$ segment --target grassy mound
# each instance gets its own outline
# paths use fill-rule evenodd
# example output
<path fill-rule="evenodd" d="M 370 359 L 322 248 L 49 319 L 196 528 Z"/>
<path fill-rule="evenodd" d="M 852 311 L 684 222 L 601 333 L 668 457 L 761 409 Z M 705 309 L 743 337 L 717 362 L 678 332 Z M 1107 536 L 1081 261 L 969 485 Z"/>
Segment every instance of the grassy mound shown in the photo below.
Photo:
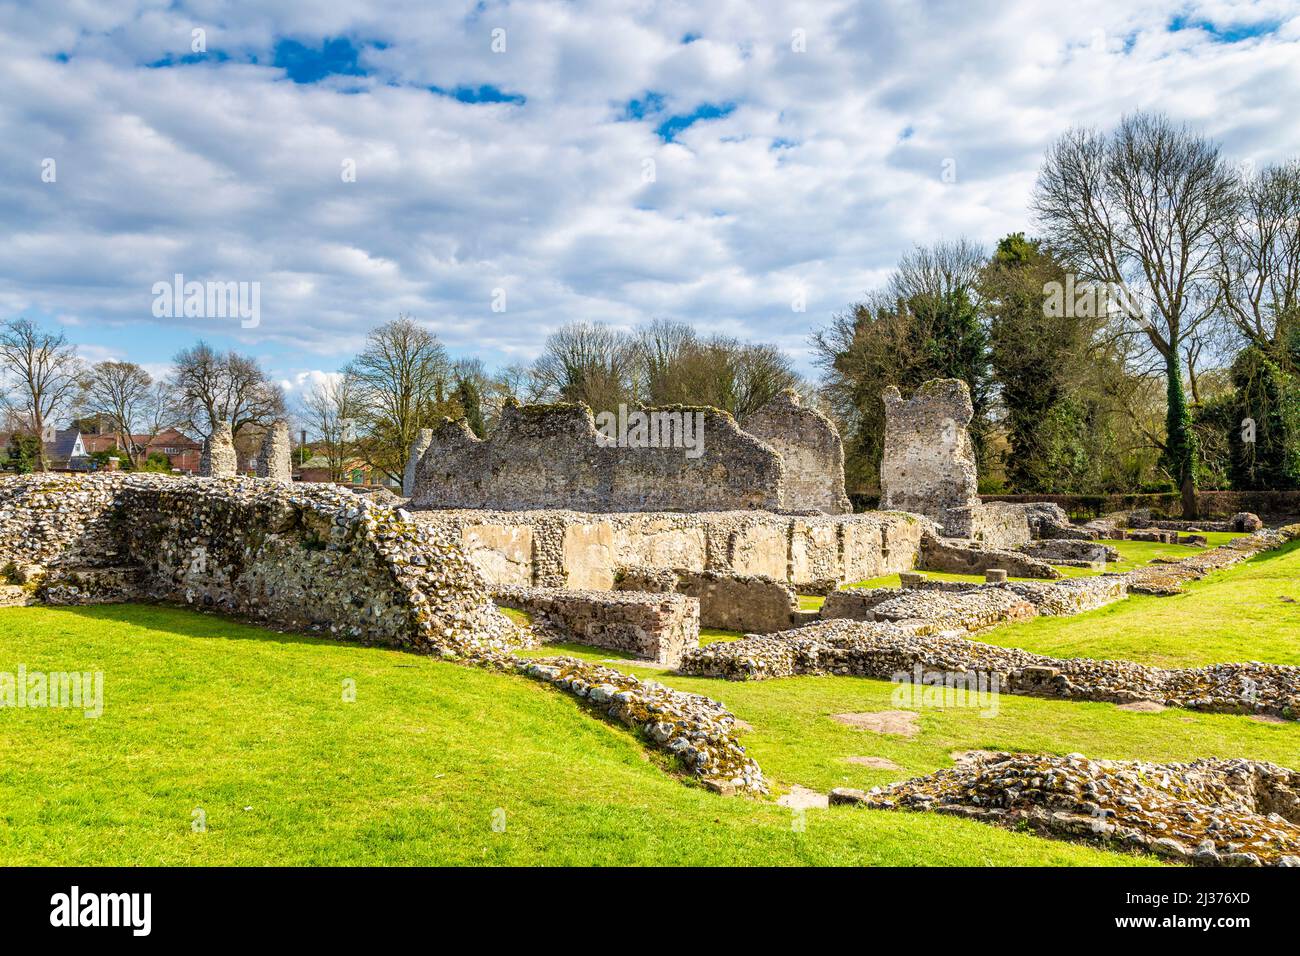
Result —
<path fill-rule="evenodd" d="M 282 634 L 180 609 L 123 605 L 86 608 L 17 608 L 0 611 L 0 671 L 98 670 L 104 673 L 104 714 L 92 720 L 75 710 L 0 708 L 0 864 L 594 864 L 1093 865 L 1149 861 L 931 815 L 812 810 L 802 816 L 771 802 L 715 796 L 669 775 L 628 732 L 593 719 L 572 700 L 532 682 L 404 653 Z M 772 736 L 791 733 L 797 714 L 773 720 Z"/>

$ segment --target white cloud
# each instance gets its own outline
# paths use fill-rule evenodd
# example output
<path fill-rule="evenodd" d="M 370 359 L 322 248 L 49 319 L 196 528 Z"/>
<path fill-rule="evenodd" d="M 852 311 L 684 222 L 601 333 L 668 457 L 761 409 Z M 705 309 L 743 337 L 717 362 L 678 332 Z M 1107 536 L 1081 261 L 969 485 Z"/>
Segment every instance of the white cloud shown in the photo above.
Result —
<path fill-rule="evenodd" d="M 1300 153 L 1300 130 L 1289 105 L 1300 99 L 1300 17 L 1289 3 L 1087 1 L 1073 4 L 936 2 L 642 4 L 440 4 L 435 19 L 423 3 L 250 3 L 92 7 L 70 3 L 0 10 L 0 215 L 9 227 L 0 266 L 0 316 L 30 312 L 64 317 L 82 329 L 150 319 L 151 283 L 173 276 L 262 283 L 262 324 L 253 331 L 195 323 L 194 336 L 220 330 L 259 353 L 298 391 L 307 355 L 336 356 L 358 348 L 367 327 L 405 311 L 431 324 L 455 351 L 527 357 L 557 325 L 576 318 L 627 324 L 665 315 L 803 350 L 808 333 L 873 286 L 912 243 L 966 235 L 989 244 L 1008 230 L 1032 230 L 1027 201 L 1044 147 L 1072 123 L 1110 125 L 1132 108 L 1163 109 L 1219 138 L 1231 155 L 1264 163 Z M 353 38 L 372 74 L 298 85 L 268 65 L 275 38 L 290 37 L 310 46 L 339 35 Z M 526 104 L 467 104 L 425 89 L 489 86 L 528 97 Z M 666 144 L 654 132 L 660 122 L 705 104 L 733 107 L 725 117 L 697 122 Z M 142 64 L 186 56 L 195 26 L 208 28 L 208 60 L 158 70 Z M 622 106 L 651 90 L 662 96 L 662 113 L 628 122 Z M 797 286 L 808 291 L 808 312 L 791 313 L 790 297 Z M 58 182 L 42 183 L 39 164 L 56 159 Z M 489 48 L 494 27 L 507 30 L 507 53 Z M 505 314 L 490 310 L 496 288 L 508 291 Z M 790 49 L 793 30 L 805 31 L 807 53 Z M 348 160 L 355 162 L 355 183 L 340 176 Z M 957 181 L 940 178 L 947 160 Z"/>

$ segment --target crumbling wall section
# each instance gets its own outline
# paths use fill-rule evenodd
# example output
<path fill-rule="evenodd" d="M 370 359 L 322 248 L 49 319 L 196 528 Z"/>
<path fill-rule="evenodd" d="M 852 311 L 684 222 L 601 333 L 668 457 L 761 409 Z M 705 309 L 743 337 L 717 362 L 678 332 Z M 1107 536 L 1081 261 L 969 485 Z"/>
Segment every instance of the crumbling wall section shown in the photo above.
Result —
<path fill-rule="evenodd" d="M 846 514 L 852 511 L 844 486 L 844 456 L 841 438 L 833 423 L 818 411 L 803 405 L 797 391 L 787 389 L 742 422 L 742 429 L 779 451 L 784 463 L 783 496 L 786 508 L 792 510 L 815 510 L 830 514 Z"/>
<path fill-rule="evenodd" d="M 227 477 L 236 475 L 238 470 L 238 459 L 233 440 L 233 435 L 230 422 L 218 422 L 213 425 L 212 432 L 204 439 L 200 458 L 199 475 L 206 477 Z"/>
<path fill-rule="evenodd" d="M 698 600 L 700 626 L 752 633 L 767 633 L 784 630 L 799 622 L 798 596 L 790 586 L 766 576 L 737 574 L 728 572 L 635 568 L 620 569 L 614 587 L 623 592 L 661 592 L 681 594 Z"/>
<path fill-rule="evenodd" d="M 782 508 L 782 457 L 768 445 L 741 431 L 731 416 L 716 409 L 675 408 L 645 410 L 676 415 L 701 415 L 700 452 L 672 444 L 672 437 L 661 432 L 648 447 L 610 446 L 597 428 L 590 409 L 581 404 L 507 405 L 495 430 L 486 440 L 477 438 L 464 420 L 446 420 L 436 428 L 416 468 L 412 496 L 415 508 L 469 508 L 511 510 L 563 507 L 594 513 L 642 511 L 703 511 Z"/>
<path fill-rule="evenodd" d="M 499 604 L 544 617 L 546 628 L 578 643 L 629 653 L 636 657 L 675 667 L 686 650 L 699 645 L 699 601 L 679 594 L 511 587 L 497 589 L 495 596 Z"/>
<path fill-rule="evenodd" d="M 331 485 L 290 485 L 254 478 L 215 479 L 116 473 L 80 475 L 46 475 L 0 480 L 0 565 L 25 564 L 26 575 L 63 604 L 105 597 L 86 592 L 92 580 L 131 581 L 130 594 L 117 587 L 111 599 L 155 599 L 214 609 L 294 628 L 323 630 L 342 638 L 457 654 L 464 647 L 514 646 L 519 632 L 492 605 L 485 582 L 456 540 L 441 530 L 401 520 L 395 512 Z"/>
<path fill-rule="evenodd" d="M 837 585 L 911 569 L 917 562 L 922 536 L 933 531 L 933 524 L 915 515 L 880 512 L 843 516 L 785 515 L 756 511 L 683 513 L 667 512 L 596 514 L 567 511 L 488 511 L 456 509 L 414 511 L 414 520 L 453 531 L 490 584 L 612 589 L 618 568 L 647 567 L 766 576 L 805 593 L 826 593 Z"/>
<path fill-rule="evenodd" d="M 910 399 L 904 400 L 896 387 L 891 386 L 884 391 L 885 417 L 884 449 L 881 470 L 882 508 L 914 512 L 943 524 L 949 509 L 973 508 L 979 505 L 975 453 L 967 429 L 974 414 L 968 386 L 958 379 L 938 379 L 926 382 L 918 388 Z"/>

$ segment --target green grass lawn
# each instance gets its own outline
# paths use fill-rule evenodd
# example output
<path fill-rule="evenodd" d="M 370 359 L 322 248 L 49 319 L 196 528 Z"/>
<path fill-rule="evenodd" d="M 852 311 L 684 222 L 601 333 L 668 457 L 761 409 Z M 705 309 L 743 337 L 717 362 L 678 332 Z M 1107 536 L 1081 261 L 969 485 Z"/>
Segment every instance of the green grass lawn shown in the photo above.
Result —
<path fill-rule="evenodd" d="M 932 815 L 872 812 L 849 808 L 806 812 L 804 832 L 792 825 L 797 816 L 772 802 L 715 796 L 672 775 L 631 733 L 590 716 L 576 701 L 532 681 L 400 652 L 278 633 L 182 609 L 124 605 L 86 608 L 16 608 L 0 610 L 0 671 L 102 670 L 105 684 L 104 715 L 94 720 L 70 710 L 0 708 L 0 864 L 594 864 L 1095 865 L 1152 861 Z M 811 753 L 793 762 L 797 719 L 740 699 L 735 685 L 723 685 L 724 697 L 770 727 L 755 730 L 755 752 L 778 762 L 777 774 L 828 782 L 837 768 L 813 769 L 829 754 L 815 725 Z M 193 832 L 196 809 L 206 813 L 207 832 Z M 344 681 L 355 681 L 355 702 L 344 701 Z M 841 703 L 813 696 L 808 709 Z M 775 696 L 791 693 L 779 682 L 768 686 Z"/>
<path fill-rule="evenodd" d="M 1105 571 L 1065 566 L 1056 566 L 1064 577 L 1078 577 L 1131 571 L 1158 558 L 1184 558 L 1203 552 L 1206 548 L 1183 545 L 1174 545 L 1151 542 L 1120 540 L 1105 540 L 1100 543 L 1114 547 L 1120 554 L 1120 560 L 1107 563 Z M 898 574 L 890 574 L 845 585 L 843 587 L 900 587 L 900 578 Z M 925 572 L 928 577 L 935 580 L 970 582 L 984 582 L 984 575 L 941 572 Z M 1209 548 L 1216 547 L 1242 535 L 1227 532 L 1204 532 Z M 1042 580 L 1011 576 L 1010 580 Z"/>
<path fill-rule="evenodd" d="M 851 807 L 808 811 L 801 817 L 769 800 L 718 797 L 687 781 L 631 733 L 591 716 L 574 700 L 534 682 L 401 652 L 280 633 L 178 608 L 123 606 L 0 609 L 0 671 L 101 670 L 105 681 L 104 715 L 94 720 L 70 710 L 0 708 L 0 864 L 595 864 L 1090 865 L 1154 863 L 1148 858 L 1053 841 L 938 815 L 874 812 Z M 923 706 L 887 681 L 810 676 L 746 684 L 671 675 L 600 648 L 550 644 L 525 654 L 571 653 L 721 700 L 749 727 L 741 737 L 779 792 L 792 786 L 869 788 L 951 765 L 954 750 L 998 749 L 1159 760 L 1238 755 L 1300 766 L 1300 726 L 1171 709 L 1155 714 L 1125 712 L 1107 704 L 992 696 L 968 706 Z M 1300 663 L 1300 603 L 1300 547 L 1299 542 L 1194 583 L 1186 596 L 1138 598 L 1072 618 L 1045 618 L 988 632 L 983 639 L 1053 653 L 1185 663 L 1248 659 Z M 830 715 L 895 709 L 917 711 L 916 736 L 881 735 L 844 726 Z M 848 761 L 852 756 L 886 758 L 899 769 L 870 769 Z M 735 639 L 732 632 L 704 630 L 701 642 Z M 199 809 L 206 815 L 206 833 L 191 829 Z M 355 682 L 355 701 L 343 699 L 346 681 Z"/>
<path fill-rule="evenodd" d="M 1214 663 L 1250 661 L 1300 665 L 1300 542 L 1293 542 L 1280 549 L 1256 555 L 1232 569 L 1217 572 L 1187 586 L 1189 593 L 1170 597 L 1135 595 L 1127 600 L 1072 618 L 1046 617 L 993 629 L 978 636 L 983 641 L 1064 657 L 1118 658 L 1164 666 L 1198 666 Z"/>

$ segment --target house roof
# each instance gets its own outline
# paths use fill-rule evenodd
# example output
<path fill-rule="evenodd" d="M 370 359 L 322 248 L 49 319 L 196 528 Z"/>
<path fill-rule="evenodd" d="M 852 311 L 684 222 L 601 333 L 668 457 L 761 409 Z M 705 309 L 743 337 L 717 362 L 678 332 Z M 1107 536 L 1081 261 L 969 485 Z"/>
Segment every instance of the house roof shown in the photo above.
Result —
<path fill-rule="evenodd" d="M 80 430 L 75 428 L 55 432 L 55 441 L 46 443 L 46 452 L 49 457 L 57 459 L 67 459 L 72 457 L 81 436 Z"/>

